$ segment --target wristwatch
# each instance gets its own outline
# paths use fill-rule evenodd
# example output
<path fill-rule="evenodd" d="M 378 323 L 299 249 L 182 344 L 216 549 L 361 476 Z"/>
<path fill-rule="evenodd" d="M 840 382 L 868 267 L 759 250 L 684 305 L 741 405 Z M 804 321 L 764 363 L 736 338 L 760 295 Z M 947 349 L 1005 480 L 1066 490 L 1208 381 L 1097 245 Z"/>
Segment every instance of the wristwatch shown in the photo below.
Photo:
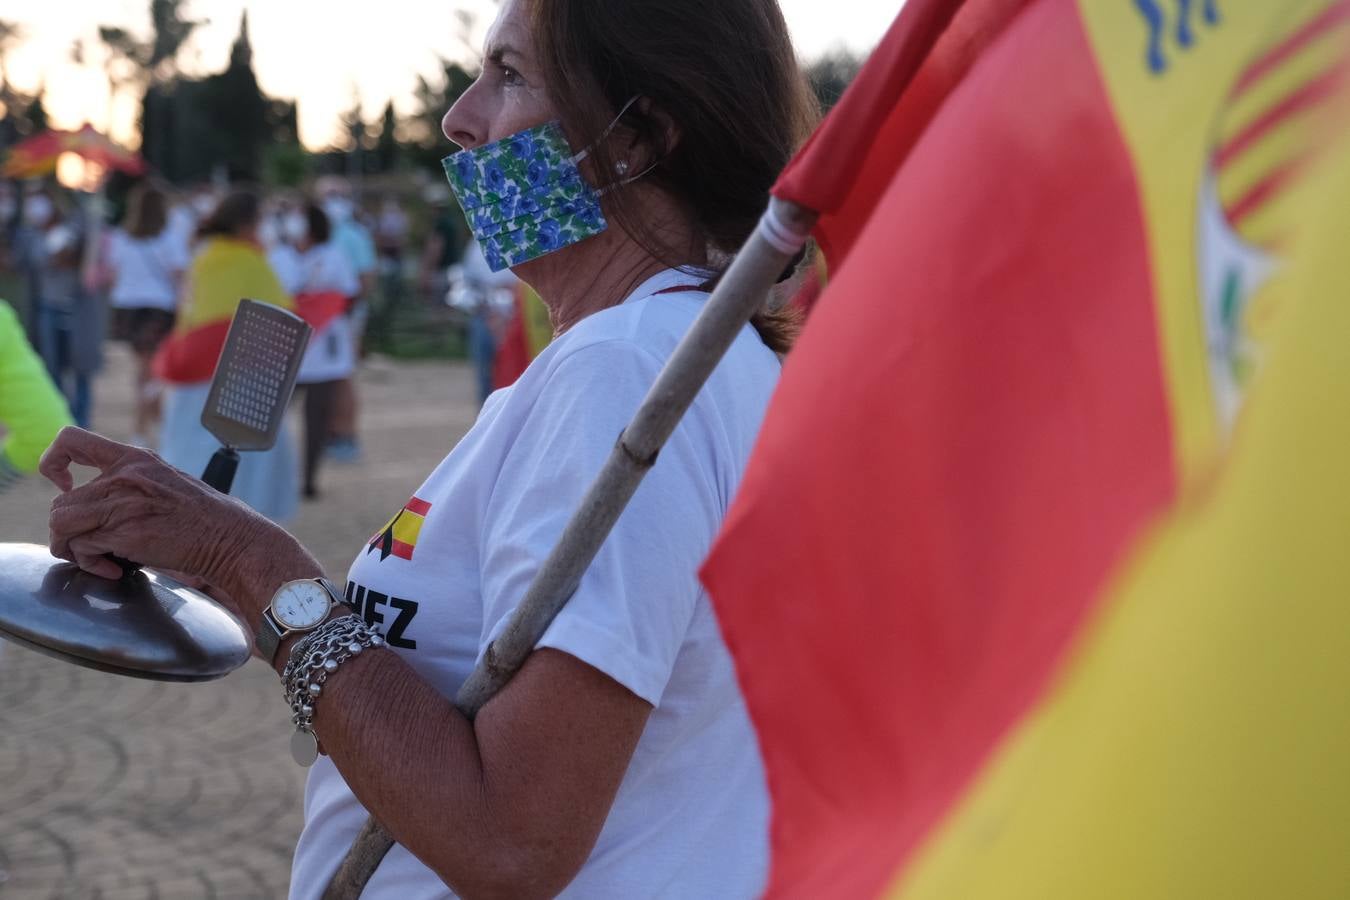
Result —
<path fill-rule="evenodd" d="M 311 631 L 325 622 L 335 607 L 342 602 L 342 597 L 337 587 L 327 578 L 293 580 L 284 584 L 275 593 L 269 605 L 263 612 L 256 636 L 257 645 L 264 659 L 273 664 L 281 642 L 291 635 Z"/>

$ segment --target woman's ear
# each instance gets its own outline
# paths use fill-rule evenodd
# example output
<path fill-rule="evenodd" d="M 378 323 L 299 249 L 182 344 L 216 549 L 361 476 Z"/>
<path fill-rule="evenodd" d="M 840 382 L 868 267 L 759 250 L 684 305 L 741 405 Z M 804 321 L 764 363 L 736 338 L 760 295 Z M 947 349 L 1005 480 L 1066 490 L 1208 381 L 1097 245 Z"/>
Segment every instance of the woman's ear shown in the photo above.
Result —
<path fill-rule="evenodd" d="M 635 105 L 635 109 L 642 118 L 643 127 L 631 130 L 630 149 L 637 158 L 637 170 L 646 169 L 658 163 L 673 152 L 680 139 L 679 128 L 669 114 L 649 98 L 641 97 Z"/>

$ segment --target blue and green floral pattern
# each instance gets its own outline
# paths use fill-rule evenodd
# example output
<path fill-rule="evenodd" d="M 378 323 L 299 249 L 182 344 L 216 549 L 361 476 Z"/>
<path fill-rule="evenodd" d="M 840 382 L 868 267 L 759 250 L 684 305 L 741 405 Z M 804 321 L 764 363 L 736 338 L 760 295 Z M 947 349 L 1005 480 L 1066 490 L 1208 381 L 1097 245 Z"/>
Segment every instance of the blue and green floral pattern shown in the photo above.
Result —
<path fill-rule="evenodd" d="M 559 123 L 548 122 L 483 146 L 461 151 L 442 160 L 446 175 L 493 272 L 525 262 L 601 233 L 607 228 L 596 193 L 581 176 Z"/>

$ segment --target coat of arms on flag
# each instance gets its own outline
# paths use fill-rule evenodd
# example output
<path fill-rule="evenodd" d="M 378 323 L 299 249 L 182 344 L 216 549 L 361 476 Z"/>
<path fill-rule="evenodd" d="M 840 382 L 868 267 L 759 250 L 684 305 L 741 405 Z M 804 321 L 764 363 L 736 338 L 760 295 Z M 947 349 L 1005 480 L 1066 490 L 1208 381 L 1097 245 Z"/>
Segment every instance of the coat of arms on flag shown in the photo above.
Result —
<path fill-rule="evenodd" d="M 412 560 L 416 544 L 423 524 L 432 504 L 413 496 L 408 503 L 385 524 L 369 541 L 367 553 L 379 551 L 381 562 L 392 555 L 408 561 Z"/>
<path fill-rule="evenodd" d="M 1263 290 L 1288 252 L 1296 222 L 1289 209 L 1301 204 L 1313 159 L 1334 146 L 1336 95 L 1346 79 L 1345 45 L 1350 32 L 1350 2 L 1337 2 L 1321 10 L 1304 6 L 1286 10 L 1273 33 L 1233 82 L 1215 121 L 1213 148 L 1200 191 L 1198 233 L 1200 288 L 1215 405 L 1223 426 L 1230 427 L 1241 405 L 1243 390 L 1258 366 L 1274 314 L 1273 292 Z"/>

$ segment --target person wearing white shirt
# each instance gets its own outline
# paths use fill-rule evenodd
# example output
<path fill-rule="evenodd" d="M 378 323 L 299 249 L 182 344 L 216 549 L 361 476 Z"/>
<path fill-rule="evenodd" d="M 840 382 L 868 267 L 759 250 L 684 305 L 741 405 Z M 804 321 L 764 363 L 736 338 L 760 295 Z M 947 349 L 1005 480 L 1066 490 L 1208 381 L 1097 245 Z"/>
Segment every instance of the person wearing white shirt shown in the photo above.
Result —
<path fill-rule="evenodd" d="M 345 179 L 334 176 L 324 176 L 316 181 L 315 189 L 319 202 L 329 221 L 332 241 L 339 248 L 355 271 L 361 288 L 352 298 L 347 315 L 354 351 L 359 353 L 377 282 L 378 260 L 375 241 L 370 231 L 357 217 L 358 208 L 351 185 Z M 354 463 L 361 459 L 358 425 L 359 400 L 354 377 L 349 376 L 338 382 L 328 452 L 335 461 Z"/>
<path fill-rule="evenodd" d="M 278 214 L 276 239 L 272 243 L 265 245 L 269 262 L 282 286 L 288 294 L 295 295 L 301 292 L 304 280 L 299 245 L 307 239 L 308 227 L 306 216 L 301 208 L 289 202 L 283 202 Z"/>
<path fill-rule="evenodd" d="M 795 327 L 791 311 L 764 309 L 742 328 L 661 451 L 567 602 L 509 682 L 470 720 L 451 701 L 477 663 L 501 662 L 493 647 L 655 379 L 708 301 L 708 290 L 753 231 L 780 171 L 812 126 L 814 104 L 776 0 L 504 0 L 487 36 L 482 71 L 442 121 L 445 136 L 468 151 L 448 167 L 456 191 L 482 212 L 474 228 L 516 221 L 529 168 L 563 170 L 524 212 L 523 234 L 479 233 L 491 265 L 508 264 L 546 303 L 557 335 L 517 381 L 491 395 L 473 426 L 416 489 L 390 499 L 387 522 L 357 548 L 344 588 L 322 584 L 323 567 L 287 532 L 152 459 L 85 431 L 62 432 L 43 471 L 69 488 L 68 460 L 117 473 L 58 497 L 51 516 L 52 552 L 100 575 L 118 573 L 103 551 L 201 577 L 258 637 L 258 655 L 288 677 L 287 694 L 299 724 L 291 749 L 311 770 L 290 886 L 292 900 L 321 898 L 369 814 L 397 838 L 360 894 L 373 900 L 444 900 L 451 897 L 582 898 L 589 900 L 746 900 L 763 894 L 769 869 L 771 790 L 733 661 L 697 573 L 742 478 Z M 303 597 L 304 612 L 282 630 L 275 615 Z"/>
<path fill-rule="evenodd" d="M 151 363 L 157 349 L 173 328 L 181 278 L 190 261 L 189 247 L 180 232 L 169 226 L 166 194 L 148 184 L 143 184 L 132 191 L 123 228 L 113 233 L 108 244 L 108 264 L 112 278 L 109 301 L 113 311 L 113 336 L 129 344 L 138 361 L 134 372 L 135 400 L 133 443 L 149 446 L 149 432 L 157 418 L 159 391 L 151 376 Z"/>
<path fill-rule="evenodd" d="M 304 394 L 305 438 L 303 456 L 303 496 L 307 499 L 318 498 L 317 477 L 326 446 L 331 434 L 339 386 L 352 375 L 356 365 L 355 343 L 351 331 L 351 318 L 345 315 L 335 315 L 311 336 L 296 379 Z M 304 295 L 337 294 L 349 300 L 360 292 L 361 286 L 358 275 L 346 256 L 332 239 L 331 221 L 322 207 L 310 202 L 301 210 L 292 210 L 284 216 L 281 226 L 282 234 L 294 243 L 294 250 L 278 264 L 277 253 L 272 254 L 273 265 L 286 288 L 303 301 Z"/>
<path fill-rule="evenodd" d="M 508 268 L 494 273 L 488 265 L 482 250 L 475 241 L 466 246 L 460 263 L 448 273 L 450 288 L 446 299 L 449 305 L 464 312 L 468 318 L 466 330 L 470 360 L 474 369 L 477 388 L 477 402 L 481 407 L 493 390 L 493 367 L 500 339 L 514 311 L 516 291 L 519 281 Z"/>

